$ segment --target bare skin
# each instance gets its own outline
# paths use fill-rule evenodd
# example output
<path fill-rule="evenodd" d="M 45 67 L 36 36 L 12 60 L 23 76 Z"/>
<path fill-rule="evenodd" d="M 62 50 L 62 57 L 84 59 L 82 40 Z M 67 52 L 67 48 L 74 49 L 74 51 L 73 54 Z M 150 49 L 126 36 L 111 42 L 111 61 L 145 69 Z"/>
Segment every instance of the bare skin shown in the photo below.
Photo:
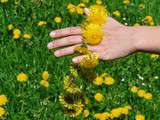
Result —
<path fill-rule="evenodd" d="M 131 27 L 125 26 L 113 19 L 114 18 L 109 17 L 107 23 L 104 25 L 103 30 L 105 34 L 103 39 L 100 44 L 92 46 L 88 45 L 89 50 L 100 55 L 100 59 L 105 60 L 110 60 L 118 58 L 124 57 L 134 52 L 139 51 L 143 51 L 155 53 L 160 53 L 160 28 L 158 27 L 148 27 L 144 26 L 136 27 Z M 54 56 L 59 57 L 66 55 L 73 54 L 74 52 L 74 48 L 79 45 L 83 43 L 82 37 L 82 33 L 80 27 L 71 27 L 67 28 L 53 31 L 50 34 L 51 37 L 57 39 L 47 44 L 49 49 L 59 48 L 59 49 L 55 51 Z M 84 56 L 78 56 L 74 58 L 71 60 L 76 63 L 80 62 Z M 60 47 L 65 47 L 63 48 Z"/>

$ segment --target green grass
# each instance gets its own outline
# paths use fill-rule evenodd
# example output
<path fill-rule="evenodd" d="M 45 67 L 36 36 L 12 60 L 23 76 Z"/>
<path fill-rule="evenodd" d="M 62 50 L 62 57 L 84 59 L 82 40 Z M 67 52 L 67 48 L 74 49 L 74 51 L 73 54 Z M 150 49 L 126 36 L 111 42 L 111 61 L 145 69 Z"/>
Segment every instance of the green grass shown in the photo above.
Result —
<path fill-rule="evenodd" d="M 50 31 L 59 28 L 63 28 L 69 26 L 75 26 L 80 24 L 82 20 L 82 16 L 69 14 L 66 9 L 66 5 L 71 2 L 77 4 L 81 1 L 77 0 L 19 0 L 19 3 L 15 5 L 13 0 L 4 5 L 0 4 L 0 94 L 6 94 L 9 100 L 5 108 L 7 112 L 6 116 L 0 119 L 5 120 L 71 120 L 74 118 L 70 118 L 64 115 L 63 110 L 58 101 L 58 95 L 60 94 L 63 83 L 63 77 L 68 73 L 72 55 L 70 56 L 59 58 L 54 57 L 52 52 L 47 49 L 47 43 L 52 40 L 48 35 Z M 147 120 L 160 120 L 160 80 L 153 77 L 160 76 L 160 57 L 156 60 L 150 59 L 150 54 L 138 53 L 125 58 L 112 61 L 102 61 L 96 69 L 98 73 L 107 72 L 113 76 L 116 80 L 116 84 L 105 91 L 108 96 L 105 105 L 105 110 L 109 110 L 115 107 L 118 107 L 125 103 L 130 103 L 133 107 L 133 109 L 129 115 L 119 119 L 134 120 L 135 113 L 139 112 L 145 115 Z M 125 22 L 122 18 L 118 18 L 118 21 L 132 25 L 138 22 L 147 15 L 152 15 L 157 26 L 160 21 L 160 0 L 132 0 L 132 4 L 126 10 L 121 0 L 104 0 L 105 5 L 107 5 L 108 10 L 111 14 L 115 10 L 120 10 L 123 17 L 127 17 Z M 18 41 L 13 40 L 10 32 L 7 31 L 6 26 L 11 23 L 21 29 L 23 33 L 25 32 L 29 33 L 33 36 L 31 40 L 26 41 L 22 39 Z M 137 85 L 153 94 L 153 100 L 150 102 L 140 99 L 132 95 L 128 90 L 131 85 Z M 41 77 L 41 73 L 45 70 L 49 71 L 50 75 L 49 82 L 50 82 L 50 86 L 48 90 L 42 89 L 39 84 Z M 16 79 L 16 75 L 21 72 L 23 72 L 29 75 L 29 81 L 26 83 L 19 83 Z M 55 24 L 53 20 L 54 16 L 61 16 L 63 21 L 60 25 Z M 45 27 L 37 27 L 37 21 L 44 20 L 49 24 Z M 141 3 L 145 3 L 146 8 L 142 11 L 138 10 L 138 5 Z M 144 77 L 144 81 L 138 78 L 138 74 Z M 95 113 L 101 110 L 101 108 L 95 109 Z M 92 115 L 87 119 L 93 120 Z M 120 80 L 124 79 L 124 81 Z"/>

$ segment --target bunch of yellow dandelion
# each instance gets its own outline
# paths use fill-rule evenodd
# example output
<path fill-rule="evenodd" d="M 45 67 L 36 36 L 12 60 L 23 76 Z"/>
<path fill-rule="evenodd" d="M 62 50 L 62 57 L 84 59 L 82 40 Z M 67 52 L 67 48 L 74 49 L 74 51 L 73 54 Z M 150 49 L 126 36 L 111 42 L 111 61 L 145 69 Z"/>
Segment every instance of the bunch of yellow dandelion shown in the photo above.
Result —
<path fill-rule="evenodd" d="M 23 72 L 17 75 L 17 81 L 22 82 L 26 82 L 28 80 L 28 76 L 24 73 Z"/>
<path fill-rule="evenodd" d="M 136 93 L 138 96 L 147 100 L 151 100 L 152 98 L 152 94 L 148 92 L 145 91 L 145 90 L 138 88 L 140 87 L 133 86 L 131 89 L 132 94 L 133 93 Z"/>
<path fill-rule="evenodd" d="M 135 116 L 135 120 L 145 120 L 145 119 L 144 115 L 138 114 Z"/>
<path fill-rule="evenodd" d="M 99 24 L 91 23 L 84 23 L 82 26 L 83 37 L 84 43 L 90 44 L 93 45 L 99 44 L 102 40 L 104 35 L 104 31 L 103 33 L 101 26 Z"/>
<path fill-rule="evenodd" d="M 48 71 L 44 71 L 42 74 L 42 78 L 44 79 L 40 81 L 40 85 L 47 88 L 49 87 L 49 82 L 48 81 L 49 75 Z"/>
<path fill-rule="evenodd" d="M 99 86 L 100 85 L 104 84 L 103 83 L 107 85 L 112 85 L 116 82 L 115 81 L 111 76 L 106 73 L 104 73 L 101 75 L 96 77 L 94 81 L 93 82 L 94 84 Z"/>
<path fill-rule="evenodd" d="M 149 24 L 150 26 L 154 26 L 154 22 L 152 16 L 148 16 L 150 15 L 147 16 L 143 19 L 145 23 Z"/>
<path fill-rule="evenodd" d="M 89 69 L 93 68 L 97 66 L 99 62 L 99 56 L 95 54 L 90 53 L 88 54 L 81 60 L 80 65 L 80 66 L 84 68 Z"/>
<path fill-rule="evenodd" d="M 39 26 L 44 26 L 48 23 L 45 21 L 40 21 L 36 24 Z"/>
<path fill-rule="evenodd" d="M 84 9 L 85 5 L 84 3 L 80 3 L 80 4 L 76 6 L 70 3 L 69 3 L 67 7 L 67 8 L 71 14 L 72 13 L 83 14 L 84 12 L 83 7 Z"/>
<path fill-rule="evenodd" d="M 117 10 L 113 12 L 113 15 L 117 17 L 120 17 L 121 15 L 121 13 Z"/>
<path fill-rule="evenodd" d="M 89 11 L 90 11 L 87 17 L 87 21 L 90 23 L 92 23 L 96 24 L 101 25 L 105 24 L 107 20 L 107 15 L 108 17 L 107 12 L 107 11 L 104 6 L 100 5 L 92 5 L 89 7 Z"/>
<path fill-rule="evenodd" d="M 62 18 L 57 16 L 57 17 L 54 18 L 54 21 L 57 23 L 61 23 L 62 22 Z"/>
<path fill-rule="evenodd" d="M 17 29 L 13 29 L 13 39 L 19 39 L 21 35 L 21 33 L 20 29 L 16 28 Z"/>

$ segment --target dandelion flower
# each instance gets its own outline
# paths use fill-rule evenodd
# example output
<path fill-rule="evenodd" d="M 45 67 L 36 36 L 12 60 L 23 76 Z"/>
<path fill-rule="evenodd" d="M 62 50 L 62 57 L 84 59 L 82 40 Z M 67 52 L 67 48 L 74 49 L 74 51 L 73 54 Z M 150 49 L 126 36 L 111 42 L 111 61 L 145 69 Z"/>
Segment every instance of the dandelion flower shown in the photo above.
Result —
<path fill-rule="evenodd" d="M 54 18 L 54 21 L 57 23 L 61 23 L 62 22 L 62 18 L 57 16 L 57 17 Z"/>
<path fill-rule="evenodd" d="M 121 15 L 121 13 L 117 10 L 113 12 L 113 15 L 117 17 L 120 17 Z"/>
<path fill-rule="evenodd" d="M 72 5 L 74 4 L 69 3 L 67 7 L 67 9 L 68 9 L 70 13 L 72 13 L 76 12 L 76 6 Z"/>
<path fill-rule="evenodd" d="M 88 16 L 87 17 L 87 21 L 93 23 L 97 24 L 102 25 L 105 23 L 106 23 L 107 19 L 107 15 L 108 17 L 107 12 L 104 6 L 100 5 L 92 5 L 92 7 L 91 5 L 89 9 L 90 11 L 90 12 Z"/>
<path fill-rule="evenodd" d="M 49 78 L 49 74 L 48 71 L 44 71 L 42 74 L 42 78 L 45 80 L 47 80 Z"/>
<path fill-rule="evenodd" d="M 134 85 L 131 89 L 132 94 L 133 93 L 137 93 L 139 88 L 135 86 Z"/>
<path fill-rule="evenodd" d="M 78 6 L 78 7 L 83 8 L 85 8 L 85 4 L 84 3 L 80 3 Z"/>
<path fill-rule="evenodd" d="M 98 24 L 88 23 L 90 24 L 83 25 L 86 27 L 82 27 L 83 36 L 84 38 L 84 42 L 88 44 L 95 45 L 99 44 L 102 40 L 104 35 L 104 33 L 101 28 Z"/>
<path fill-rule="evenodd" d="M 145 5 L 142 3 L 140 4 L 139 5 L 139 9 L 141 10 L 145 9 Z"/>
<path fill-rule="evenodd" d="M 145 19 L 146 21 L 150 22 L 154 21 L 153 20 L 152 16 L 146 16 Z"/>
<path fill-rule="evenodd" d="M 100 86 L 98 85 L 102 85 L 103 81 L 103 78 L 99 76 L 97 76 L 93 82 L 94 84 Z"/>
<path fill-rule="evenodd" d="M 101 102 L 104 98 L 104 96 L 100 93 L 96 93 L 94 97 L 96 101 Z"/>
<path fill-rule="evenodd" d="M 86 109 L 83 111 L 83 115 L 85 118 L 89 116 L 90 113 L 88 109 Z"/>
<path fill-rule="evenodd" d="M 152 54 L 149 56 L 153 59 L 156 59 L 160 56 L 157 54 Z"/>
<path fill-rule="evenodd" d="M 0 117 L 2 117 L 6 112 L 4 108 L 0 107 Z"/>
<path fill-rule="evenodd" d="M 1 0 L 0 2 L 3 3 L 7 3 L 9 1 L 7 0 Z"/>
<path fill-rule="evenodd" d="M 144 115 L 139 114 L 138 113 L 135 117 L 136 120 L 145 120 L 145 119 Z"/>
<path fill-rule="evenodd" d="M 9 24 L 7 27 L 8 30 L 13 30 L 14 28 L 13 24 Z"/>
<path fill-rule="evenodd" d="M 22 72 L 23 73 L 18 74 L 17 76 L 17 80 L 20 82 L 26 82 L 28 78 L 28 76 Z"/>
<path fill-rule="evenodd" d="M 0 95 L 0 106 L 6 105 L 6 104 L 8 101 L 7 97 L 4 95 Z"/>
<path fill-rule="evenodd" d="M 102 4 L 102 0 L 96 0 L 96 4 L 101 5 Z"/>
<path fill-rule="evenodd" d="M 116 82 L 115 81 L 112 77 L 108 76 L 109 77 L 105 77 L 104 83 L 107 85 L 112 85 Z"/>
<path fill-rule="evenodd" d="M 144 96 L 145 99 L 150 100 L 152 99 L 152 94 L 150 93 L 146 93 Z"/>
<path fill-rule="evenodd" d="M 121 113 L 125 115 L 128 115 L 129 111 L 129 109 L 125 107 L 123 108 L 121 108 Z"/>
<path fill-rule="evenodd" d="M 94 115 L 95 118 L 101 120 L 105 120 L 109 118 L 110 116 L 111 115 L 107 112 L 103 112 L 105 113 L 98 113 Z"/>
<path fill-rule="evenodd" d="M 88 54 L 81 60 L 80 65 L 81 66 L 88 69 L 93 68 L 97 66 L 99 62 L 98 59 L 99 61 L 99 56 L 95 54 Z"/>
<path fill-rule="evenodd" d="M 40 21 L 36 24 L 39 26 L 44 26 L 48 23 L 45 21 Z"/>
<path fill-rule="evenodd" d="M 115 108 L 111 110 L 111 116 L 114 118 L 116 118 L 120 117 L 121 113 L 121 109 L 117 108 Z"/>
<path fill-rule="evenodd" d="M 31 39 L 31 35 L 29 34 L 24 34 L 23 37 L 25 39 Z"/>
<path fill-rule="evenodd" d="M 143 90 L 139 90 L 138 93 L 139 98 L 140 97 L 145 97 L 143 96 L 147 93 Z"/>
<path fill-rule="evenodd" d="M 152 21 L 150 22 L 149 23 L 150 26 L 154 26 L 156 24 Z"/>
<path fill-rule="evenodd" d="M 130 0 L 124 0 L 123 3 L 123 4 L 128 5 L 130 4 Z"/>
<path fill-rule="evenodd" d="M 76 7 L 76 11 L 77 13 L 82 15 L 84 12 L 83 8 L 79 7 Z"/>
<path fill-rule="evenodd" d="M 48 88 L 49 87 L 49 83 L 48 80 L 41 80 L 40 83 L 41 86 Z"/>
<path fill-rule="evenodd" d="M 19 39 L 21 35 L 21 33 L 20 29 L 17 29 L 17 28 L 13 30 L 13 38 L 15 39 Z"/>

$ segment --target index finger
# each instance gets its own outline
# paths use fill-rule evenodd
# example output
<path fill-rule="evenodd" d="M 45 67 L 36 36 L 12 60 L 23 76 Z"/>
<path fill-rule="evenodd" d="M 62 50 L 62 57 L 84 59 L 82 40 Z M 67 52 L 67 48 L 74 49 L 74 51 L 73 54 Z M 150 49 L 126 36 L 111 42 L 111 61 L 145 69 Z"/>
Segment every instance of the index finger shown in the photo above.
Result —
<path fill-rule="evenodd" d="M 50 33 L 50 35 L 52 38 L 56 38 L 68 36 L 73 35 L 78 35 L 82 34 L 81 29 L 80 27 L 67 27 L 69 28 L 59 29 L 55 30 Z"/>

